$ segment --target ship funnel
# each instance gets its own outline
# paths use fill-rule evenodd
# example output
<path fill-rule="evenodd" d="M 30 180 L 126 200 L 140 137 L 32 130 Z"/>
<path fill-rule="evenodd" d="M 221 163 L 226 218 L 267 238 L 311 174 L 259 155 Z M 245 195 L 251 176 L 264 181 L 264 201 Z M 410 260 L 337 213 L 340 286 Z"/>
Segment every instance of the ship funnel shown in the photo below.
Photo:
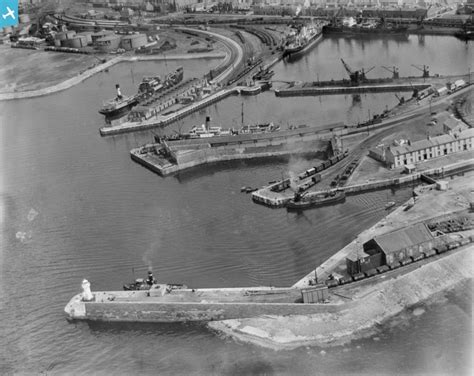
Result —
<path fill-rule="evenodd" d="M 121 91 L 120 89 L 120 85 L 118 84 L 116 84 L 117 97 L 121 99 L 122 97 Z"/>
<path fill-rule="evenodd" d="M 211 119 L 210 116 L 206 116 L 205 125 L 207 131 L 209 131 L 210 127 L 210 123 Z"/>

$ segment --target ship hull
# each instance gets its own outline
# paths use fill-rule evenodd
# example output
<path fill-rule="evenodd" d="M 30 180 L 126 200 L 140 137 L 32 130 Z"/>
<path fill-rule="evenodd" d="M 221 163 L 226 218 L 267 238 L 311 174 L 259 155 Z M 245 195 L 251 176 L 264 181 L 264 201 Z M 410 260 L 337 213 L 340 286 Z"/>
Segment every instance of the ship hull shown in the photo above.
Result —
<path fill-rule="evenodd" d="M 290 200 L 286 205 L 288 211 L 297 211 L 312 208 L 330 205 L 341 203 L 345 201 L 345 192 L 337 192 L 334 196 L 318 199 L 312 199 L 314 200 L 308 199 L 302 199 L 299 201 Z"/>
<path fill-rule="evenodd" d="M 98 111 L 108 119 L 115 119 L 124 116 L 130 112 L 132 108 L 138 104 L 140 102 L 136 99 L 130 101 L 122 106 L 118 108 L 110 109 L 102 109 Z"/>
<path fill-rule="evenodd" d="M 335 26 L 327 25 L 323 27 L 323 35 L 358 35 L 370 37 L 389 36 L 408 37 L 408 27 L 385 28 L 375 28 L 373 29 L 356 27 L 340 26 Z"/>
<path fill-rule="evenodd" d="M 288 59 L 286 60 L 292 61 L 296 60 L 301 57 L 313 47 L 321 40 L 322 36 L 322 32 L 320 32 L 316 34 L 305 44 L 295 48 L 286 48 L 283 55 Z"/>
<path fill-rule="evenodd" d="M 184 73 L 181 67 L 175 71 L 167 76 L 163 84 L 156 88 L 144 92 L 140 92 L 133 97 L 125 104 L 111 109 L 107 108 L 103 108 L 98 111 L 107 118 L 105 120 L 112 120 L 117 119 L 123 117 L 129 113 L 132 108 L 144 100 L 151 95 L 156 94 L 165 90 L 171 88 L 175 86 L 183 80 Z"/>

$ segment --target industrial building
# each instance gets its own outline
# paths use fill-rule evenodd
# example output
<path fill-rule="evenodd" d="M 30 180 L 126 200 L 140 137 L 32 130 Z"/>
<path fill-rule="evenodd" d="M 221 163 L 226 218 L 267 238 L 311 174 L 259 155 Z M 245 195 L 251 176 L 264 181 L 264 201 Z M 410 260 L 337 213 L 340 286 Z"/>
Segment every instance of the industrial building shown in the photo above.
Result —
<path fill-rule="evenodd" d="M 84 35 L 77 35 L 72 38 L 61 41 L 61 45 L 65 47 L 76 48 L 82 48 L 87 46 L 88 44 L 87 37 Z"/>
<path fill-rule="evenodd" d="M 364 273 L 379 267 L 386 265 L 391 266 L 399 263 L 411 257 L 415 258 L 432 249 L 434 245 L 434 237 L 423 222 L 416 225 L 399 230 L 377 236 L 363 244 L 363 252 L 357 255 L 353 255 L 346 258 L 347 271 L 350 275 L 354 275 L 358 273 Z"/>
<path fill-rule="evenodd" d="M 116 34 L 112 31 L 103 30 L 92 34 L 91 35 L 92 43 L 95 44 L 98 40 L 107 36 L 114 35 Z"/>
<path fill-rule="evenodd" d="M 95 44 L 100 51 L 104 52 L 108 52 L 116 50 L 120 47 L 121 37 L 117 35 L 113 34 L 114 35 L 108 35 L 96 40 Z"/>
<path fill-rule="evenodd" d="M 136 49 L 146 45 L 148 43 L 146 34 L 131 34 L 133 35 L 129 35 L 123 36 L 121 43 L 122 48 L 128 51 Z"/>

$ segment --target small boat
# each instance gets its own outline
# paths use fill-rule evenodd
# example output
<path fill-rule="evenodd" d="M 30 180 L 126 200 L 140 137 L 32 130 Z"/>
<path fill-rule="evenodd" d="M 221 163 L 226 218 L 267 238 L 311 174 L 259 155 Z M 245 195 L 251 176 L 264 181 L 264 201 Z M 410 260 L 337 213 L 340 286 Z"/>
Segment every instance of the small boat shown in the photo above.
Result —
<path fill-rule="evenodd" d="M 388 202 L 385 206 L 386 211 L 387 210 L 391 208 L 396 205 L 396 202 L 392 201 Z"/>
<path fill-rule="evenodd" d="M 249 186 L 244 186 L 242 187 L 241 188 L 241 192 L 250 193 L 255 191 L 259 189 L 257 188 L 253 188 Z"/>
<path fill-rule="evenodd" d="M 153 287 L 159 285 L 155 279 L 152 284 L 147 283 L 146 279 L 141 278 L 137 278 L 135 281 L 128 284 L 124 284 L 123 286 L 123 290 L 126 291 L 134 291 L 145 290 L 149 290 Z M 187 287 L 186 285 L 180 284 L 168 284 L 171 288 L 176 289 L 186 289 Z"/>
<path fill-rule="evenodd" d="M 287 210 L 301 210 L 309 208 L 330 205 L 343 202 L 345 199 L 345 191 L 333 191 L 331 192 L 327 192 L 323 194 L 319 194 L 312 196 L 307 196 L 304 194 L 299 193 L 295 193 L 295 197 L 286 204 Z"/>

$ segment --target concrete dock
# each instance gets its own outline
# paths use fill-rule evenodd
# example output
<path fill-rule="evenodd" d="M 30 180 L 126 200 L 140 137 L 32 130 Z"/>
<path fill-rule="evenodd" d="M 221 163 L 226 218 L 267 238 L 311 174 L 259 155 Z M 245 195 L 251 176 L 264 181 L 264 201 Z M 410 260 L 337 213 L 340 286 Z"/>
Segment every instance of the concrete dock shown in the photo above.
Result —
<path fill-rule="evenodd" d="M 428 88 L 431 84 L 386 84 L 382 85 L 371 85 L 351 86 L 319 87 L 311 86 L 305 87 L 300 85 L 285 89 L 275 89 L 275 95 L 279 97 L 300 96 L 334 95 L 341 94 L 376 92 L 396 92 L 405 91 L 409 92 L 415 90 L 413 89 L 422 90 Z"/>
<path fill-rule="evenodd" d="M 279 131 L 256 134 L 245 134 L 198 139 L 164 142 L 160 144 L 151 144 L 131 150 L 131 158 L 145 167 L 163 176 L 169 175 L 189 168 L 205 164 L 225 161 L 251 159 L 259 159 L 279 156 L 300 155 L 314 155 L 318 153 L 325 153 L 328 149 L 332 149 L 331 139 L 323 138 L 319 130 L 312 128 L 302 128 L 285 131 Z"/>
<path fill-rule="evenodd" d="M 431 168 L 423 170 L 417 173 L 394 178 L 367 182 L 366 183 L 342 186 L 332 189 L 320 191 L 311 191 L 305 197 L 309 198 L 313 196 L 318 196 L 330 192 L 344 191 L 347 194 L 360 194 L 371 191 L 395 187 L 399 187 L 417 183 L 425 176 L 430 177 L 437 177 L 447 175 L 451 173 L 460 171 L 465 172 L 474 170 L 474 162 L 471 158 L 438 168 Z M 276 183 L 258 190 L 252 193 L 252 198 L 254 202 L 267 206 L 276 208 L 283 207 L 294 197 L 294 192 L 289 189 L 283 192 L 274 192 L 271 188 L 279 183 Z"/>
<path fill-rule="evenodd" d="M 192 113 L 208 106 L 222 100 L 231 95 L 238 94 L 239 92 L 239 87 L 235 87 L 230 89 L 224 89 L 208 96 L 203 99 L 181 109 L 169 115 L 160 115 L 154 118 L 148 120 L 137 122 L 126 122 L 116 125 L 100 127 L 100 135 L 103 136 L 115 135 L 119 134 L 146 130 L 165 126 L 183 118 Z"/>

